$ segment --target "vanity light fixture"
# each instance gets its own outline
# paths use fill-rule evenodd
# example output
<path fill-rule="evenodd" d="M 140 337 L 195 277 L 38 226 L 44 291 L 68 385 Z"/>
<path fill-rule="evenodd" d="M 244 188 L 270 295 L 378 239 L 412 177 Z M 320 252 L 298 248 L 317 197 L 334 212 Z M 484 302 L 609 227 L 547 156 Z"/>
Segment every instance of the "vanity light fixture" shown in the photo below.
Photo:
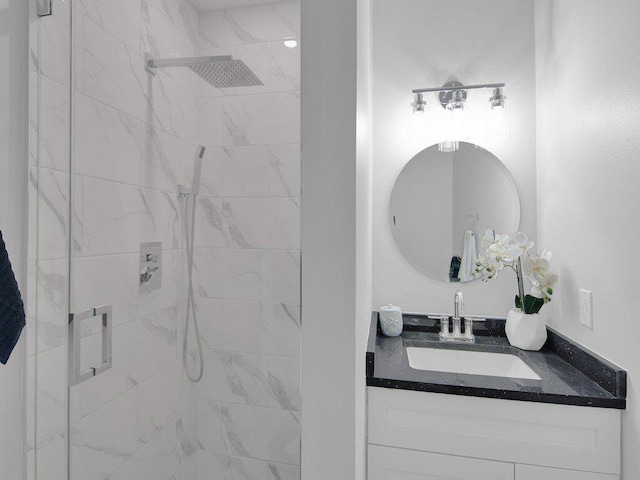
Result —
<path fill-rule="evenodd" d="M 413 90 L 414 101 L 411 104 L 413 113 L 425 113 L 426 102 L 423 95 L 428 92 L 433 92 L 437 94 L 441 105 L 448 112 L 448 116 L 445 127 L 446 130 L 445 139 L 439 143 L 439 151 L 448 153 L 457 151 L 459 147 L 459 141 L 455 139 L 459 136 L 460 125 L 463 121 L 462 116 L 465 106 L 469 90 L 484 89 L 493 89 L 493 94 L 489 100 L 491 110 L 504 109 L 507 97 L 504 92 L 505 83 L 480 84 L 472 85 L 465 85 L 452 78 L 441 87 L 423 88 Z"/>
<path fill-rule="evenodd" d="M 489 100 L 491 108 L 492 109 L 500 108 L 504 109 L 506 102 L 507 97 L 503 91 L 503 87 L 494 87 L 492 98 L 491 96 Z"/>
<path fill-rule="evenodd" d="M 422 93 L 415 93 L 414 96 L 414 100 L 410 105 L 412 108 L 413 113 L 423 113 L 425 112 L 426 102 Z"/>
<path fill-rule="evenodd" d="M 503 90 L 505 83 L 482 84 L 472 85 L 465 85 L 457 81 L 453 80 L 440 87 L 414 89 L 412 92 L 414 96 L 414 101 L 411 105 L 414 113 L 422 113 L 426 104 L 423 97 L 423 93 L 432 92 L 438 93 L 440 102 L 443 108 L 450 110 L 463 110 L 467 97 L 468 91 L 476 89 L 493 89 L 493 95 L 490 99 L 491 108 L 504 107 L 506 98 Z"/>

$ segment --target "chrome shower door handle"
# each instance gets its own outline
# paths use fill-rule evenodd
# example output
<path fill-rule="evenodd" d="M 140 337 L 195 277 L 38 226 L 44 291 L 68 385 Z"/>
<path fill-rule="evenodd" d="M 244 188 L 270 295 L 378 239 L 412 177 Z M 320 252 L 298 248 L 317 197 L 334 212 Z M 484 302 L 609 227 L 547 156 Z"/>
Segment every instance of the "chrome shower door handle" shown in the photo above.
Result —
<path fill-rule="evenodd" d="M 107 305 L 93 308 L 84 312 L 69 315 L 69 385 L 74 386 L 98 375 L 111 368 L 112 364 L 112 305 Z M 81 334 L 82 326 L 82 322 L 94 317 L 101 317 L 102 350 L 101 363 L 93 367 L 81 371 L 81 344 L 82 338 Z"/>

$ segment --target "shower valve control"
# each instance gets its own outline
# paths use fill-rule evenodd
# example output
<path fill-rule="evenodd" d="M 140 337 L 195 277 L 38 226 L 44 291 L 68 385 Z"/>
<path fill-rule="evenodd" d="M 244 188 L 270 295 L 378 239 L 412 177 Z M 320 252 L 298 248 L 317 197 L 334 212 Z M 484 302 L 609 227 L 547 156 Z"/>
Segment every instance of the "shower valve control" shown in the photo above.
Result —
<path fill-rule="evenodd" d="M 141 243 L 140 250 L 140 292 L 149 292 L 160 288 L 162 284 L 162 242 L 151 242 L 149 243 Z"/>

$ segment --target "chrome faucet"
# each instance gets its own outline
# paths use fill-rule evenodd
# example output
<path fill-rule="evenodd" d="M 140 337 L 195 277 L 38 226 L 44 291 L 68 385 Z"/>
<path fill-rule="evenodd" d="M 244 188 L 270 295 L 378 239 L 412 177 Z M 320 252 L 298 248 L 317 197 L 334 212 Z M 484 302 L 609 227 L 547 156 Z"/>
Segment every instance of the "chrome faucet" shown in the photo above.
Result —
<path fill-rule="evenodd" d="M 440 332 L 439 337 L 441 341 L 445 341 L 471 343 L 475 342 L 475 337 L 473 334 L 473 318 L 462 318 L 462 309 L 464 302 L 462 292 L 458 290 L 454 296 L 454 315 L 451 319 L 453 324 L 451 332 L 449 328 L 449 317 L 445 316 L 441 317 L 440 326 Z M 461 330 L 461 323 L 464 319 L 465 328 L 463 334 Z"/>
<path fill-rule="evenodd" d="M 460 320 L 462 312 L 462 306 L 464 305 L 464 301 L 462 293 L 459 289 L 455 294 L 454 297 L 454 315 L 453 319 L 456 320 L 456 319 Z"/>

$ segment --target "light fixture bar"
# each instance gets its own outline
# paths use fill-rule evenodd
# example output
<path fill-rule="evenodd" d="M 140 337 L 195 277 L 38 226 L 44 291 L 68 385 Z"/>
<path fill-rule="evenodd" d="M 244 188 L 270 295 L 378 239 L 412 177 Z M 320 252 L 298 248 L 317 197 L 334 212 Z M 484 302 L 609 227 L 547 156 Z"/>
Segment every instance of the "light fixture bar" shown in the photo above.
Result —
<path fill-rule="evenodd" d="M 448 87 L 436 87 L 430 88 L 416 89 L 412 90 L 412 93 L 417 94 L 417 93 L 436 92 L 446 92 L 460 90 L 479 89 L 505 87 L 505 83 L 493 83 L 491 84 L 465 85 L 460 85 Z"/>

